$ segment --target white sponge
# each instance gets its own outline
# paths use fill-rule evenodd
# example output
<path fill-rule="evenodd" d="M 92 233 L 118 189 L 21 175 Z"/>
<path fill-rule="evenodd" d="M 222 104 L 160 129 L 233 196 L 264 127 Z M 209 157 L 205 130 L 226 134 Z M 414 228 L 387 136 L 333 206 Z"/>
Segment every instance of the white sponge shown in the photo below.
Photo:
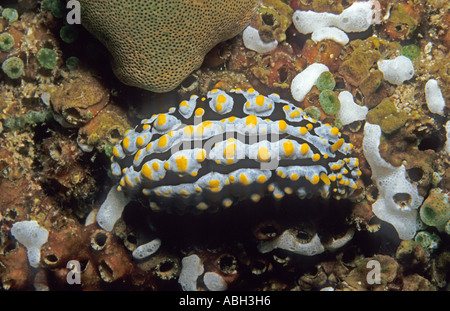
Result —
<path fill-rule="evenodd" d="M 43 244 L 47 242 L 48 236 L 48 231 L 44 228 L 40 226 L 36 221 L 23 221 L 13 224 L 11 230 L 11 234 L 16 238 L 18 242 L 24 245 L 27 249 L 27 255 L 30 265 L 35 268 L 39 267 L 40 257 L 40 249 Z"/>
<path fill-rule="evenodd" d="M 224 291 L 228 288 L 227 284 L 223 278 L 218 274 L 214 272 L 206 272 L 203 277 L 203 281 L 208 290 L 213 291 Z"/>
<path fill-rule="evenodd" d="M 338 98 L 341 104 L 340 109 L 336 117 L 341 121 L 343 125 L 346 125 L 356 121 L 365 119 L 369 109 L 365 106 L 361 106 L 355 103 L 352 94 L 348 91 L 344 91 L 339 94 Z"/>
<path fill-rule="evenodd" d="M 444 115 L 444 108 L 446 104 L 443 95 L 436 79 L 431 79 L 426 83 L 425 88 L 426 102 L 428 107 L 431 112 L 437 114 Z"/>
<path fill-rule="evenodd" d="M 304 243 L 297 238 L 294 232 L 290 230 L 285 230 L 280 236 L 273 240 L 269 241 L 262 241 L 258 246 L 258 250 L 262 253 L 266 253 L 271 251 L 276 248 L 287 250 L 297 254 L 309 256 L 313 256 L 321 253 L 325 251 L 325 249 L 321 243 L 319 236 L 316 234 L 308 243 Z"/>
<path fill-rule="evenodd" d="M 321 73 L 329 70 L 327 66 L 323 64 L 319 63 L 313 63 L 306 68 L 301 72 L 292 80 L 291 87 L 291 92 L 294 99 L 298 101 L 303 101 L 308 92 L 311 90 Z"/>
<path fill-rule="evenodd" d="M 113 186 L 109 192 L 106 199 L 101 206 L 96 216 L 96 219 L 99 226 L 105 230 L 110 232 L 113 228 L 118 219 L 120 218 L 125 207 L 129 203 L 130 199 L 122 192 L 117 190 L 117 186 Z"/>
<path fill-rule="evenodd" d="M 365 2 L 355 2 L 349 7 L 342 12 L 339 16 L 335 25 L 346 32 L 360 32 L 364 31 L 368 29 L 372 23 L 373 19 L 373 12 L 372 8 L 373 4 L 373 1 L 369 1 Z"/>
<path fill-rule="evenodd" d="M 197 291 L 197 280 L 200 275 L 203 274 L 204 270 L 203 264 L 199 256 L 193 254 L 182 259 L 182 267 L 178 281 L 184 291 Z"/>
<path fill-rule="evenodd" d="M 311 39 L 316 43 L 324 40 L 329 39 L 341 44 L 342 45 L 346 45 L 349 41 L 349 39 L 346 33 L 338 28 L 334 27 L 323 27 L 316 30 L 312 33 Z"/>
<path fill-rule="evenodd" d="M 132 254 L 132 256 L 136 259 L 142 259 L 150 256 L 153 254 L 160 248 L 161 244 L 161 240 L 157 238 L 145 244 L 141 245 L 134 250 Z"/>
<path fill-rule="evenodd" d="M 303 34 L 307 34 L 312 33 L 312 39 L 316 42 L 326 39 L 330 39 L 344 45 L 348 43 L 349 39 L 345 32 L 361 32 L 367 30 L 373 22 L 373 1 L 362 1 L 354 3 L 340 14 L 339 15 L 325 12 L 304 11 L 298 10 L 293 13 L 293 21 L 294 25 L 299 32 Z"/>
<path fill-rule="evenodd" d="M 423 199 L 418 193 L 417 187 L 409 182 L 406 178 L 406 170 L 405 166 L 395 167 L 385 161 L 379 153 L 379 146 L 381 134 L 381 128 L 377 125 L 366 123 L 364 129 L 364 133 L 363 146 L 364 154 L 372 170 L 372 178 L 375 182 L 379 191 L 379 196 L 376 202 L 372 206 L 374 214 L 380 219 L 393 225 L 399 234 L 400 239 L 405 240 L 413 239 L 417 229 L 417 221 L 418 209 L 422 203 Z"/>
<path fill-rule="evenodd" d="M 412 61 L 407 57 L 403 56 L 399 56 L 394 59 L 390 60 L 382 60 L 377 62 L 379 70 L 383 72 L 385 80 L 393 84 L 399 85 L 403 83 L 404 81 L 409 80 L 413 77 L 415 72 L 414 67 Z"/>
<path fill-rule="evenodd" d="M 275 40 L 267 43 L 265 42 L 260 38 L 258 30 L 250 26 L 249 26 L 244 30 L 243 35 L 243 42 L 246 48 L 250 49 L 262 54 L 267 53 L 271 51 L 277 47 L 279 41 Z"/>

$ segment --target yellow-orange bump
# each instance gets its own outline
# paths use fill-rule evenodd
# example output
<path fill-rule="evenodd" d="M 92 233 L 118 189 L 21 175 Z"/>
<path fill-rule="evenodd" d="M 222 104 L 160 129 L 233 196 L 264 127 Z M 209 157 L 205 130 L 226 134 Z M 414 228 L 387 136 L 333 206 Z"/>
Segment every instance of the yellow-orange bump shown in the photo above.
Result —
<path fill-rule="evenodd" d="M 341 138 L 332 145 L 331 146 L 330 148 L 332 152 L 335 152 L 341 148 L 344 142 L 344 140 L 345 139 Z"/>
<path fill-rule="evenodd" d="M 269 161 L 270 157 L 270 154 L 268 148 L 264 147 L 260 147 L 258 150 L 258 158 L 261 162 L 265 162 Z"/>
<path fill-rule="evenodd" d="M 175 158 L 176 166 L 177 164 L 177 169 L 182 172 L 185 172 L 187 168 L 188 164 L 188 159 L 184 156 L 183 155 Z"/>
<path fill-rule="evenodd" d="M 278 123 L 278 124 L 280 131 L 284 131 L 283 132 L 287 129 L 287 124 L 284 120 L 280 120 Z"/>
<path fill-rule="evenodd" d="M 167 137 L 168 136 L 164 135 L 160 137 L 158 142 L 158 146 L 161 147 L 165 147 L 167 145 L 168 141 Z"/>
<path fill-rule="evenodd" d="M 247 126 L 250 127 L 255 127 L 257 124 L 257 117 L 254 115 L 250 115 L 246 117 L 245 121 Z"/>
<path fill-rule="evenodd" d="M 339 133 L 339 129 L 337 127 L 333 127 L 330 131 L 330 132 L 332 135 L 337 136 Z"/>
<path fill-rule="evenodd" d="M 257 96 L 255 100 L 256 104 L 256 105 L 261 106 L 263 106 L 265 102 L 265 98 L 264 96 L 260 94 L 260 95 Z"/>
<path fill-rule="evenodd" d="M 257 182 L 260 183 L 265 183 L 267 179 L 265 175 L 259 175 L 257 178 Z"/>
<path fill-rule="evenodd" d="M 330 185 L 331 183 L 331 182 L 326 173 L 322 172 L 320 175 L 320 179 L 327 185 Z"/>
<path fill-rule="evenodd" d="M 283 143 L 283 148 L 286 156 L 290 156 L 294 151 L 294 147 L 293 143 L 289 140 L 288 140 Z"/>
<path fill-rule="evenodd" d="M 303 143 L 300 147 L 300 150 L 303 155 L 305 155 L 310 149 L 309 145 L 307 143 Z"/>
<path fill-rule="evenodd" d="M 195 115 L 196 117 L 200 117 L 204 115 L 205 111 L 203 108 L 197 108 L 195 111 Z"/>
<path fill-rule="evenodd" d="M 320 181 L 320 179 L 319 175 L 315 174 L 311 180 L 310 181 L 311 183 L 315 185 L 316 184 Z"/>

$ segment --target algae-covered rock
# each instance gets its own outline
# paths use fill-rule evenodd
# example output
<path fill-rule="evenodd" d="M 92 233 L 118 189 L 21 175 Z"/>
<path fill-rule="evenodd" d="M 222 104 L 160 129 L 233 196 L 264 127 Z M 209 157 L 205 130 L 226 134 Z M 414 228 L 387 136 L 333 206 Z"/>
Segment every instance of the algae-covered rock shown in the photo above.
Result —
<path fill-rule="evenodd" d="M 79 129 L 77 143 L 78 141 L 78 145 L 83 146 L 89 149 L 94 147 L 110 156 L 112 155 L 112 147 L 118 143 L 126 130 L 132 127 L 126 117 L 126 113 L 117 105 L 110 104 L 99 112 L 99 114 L 88 123 Z"/>
<path fill-rule="evenodd" d="M 286 38 L 286 30 L 292 23 L 292 18 L 293 12 L 292 8 L 281 0 L 263 0 L 258 9 L 258 13 L 255 17 L 251 24 L 252 27 L 257 28 L 261 38 L 264 42 L 269 42 L 275 40 L 282 43 Z"/>
<path fill-rule="evenodd" d="M 355 86 L 359 86 L 362 81 L 368 76 L 370 69 L 374 64 L 380 57 L 379 51 L 375 50 L 366 50 L 363 48 L 358 48 L 350 54 L 348 58 L 344 61 L 339 69 L 339 71 L 348 83 Z"/>
<path fill-rule="evenodd" d="M 420 2 L 407 2 L 403 3 L 398 3 L 393 5 L 390 11 L 389 17 L 385 27 L 386 31 L 391 39 L 405 39 L 410 37 L 414 33 L 418 26 L 420 22 L 420 16 L 422 8 Z"/>
<path fill-rule="evenodd" d="M 390 134 L 396 131 L 402 127 L 405 123 L 407 119 L 407 113 L 401 111 L 399 112 L 394 104 L 390 98 L 385 98 L 379 105 L 368 112 L 366 120 L 370 123 L 380 125 L 382 132 L 386 134 Z"/>
<path fill-rule="evenodd" d="M 67 79 L 60 85 L 52 89 L 50 93 L 51 104 L 53 109 L 56 114 L 55 118 L 64 125 L 71 126 L 79 126 L 89 121 L 104 107 L 108 104 L 109 98 L 109 90 L 97 79 L 89 75 L 85 75 L 72 79 Z"/>

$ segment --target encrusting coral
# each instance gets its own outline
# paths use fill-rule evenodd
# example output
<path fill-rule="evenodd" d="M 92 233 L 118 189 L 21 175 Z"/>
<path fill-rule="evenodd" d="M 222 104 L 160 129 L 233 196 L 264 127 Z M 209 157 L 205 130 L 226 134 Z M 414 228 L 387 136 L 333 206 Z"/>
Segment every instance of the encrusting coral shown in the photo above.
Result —
<path fill-rule="evenodd" d="M 126 84 L 157 92 L 166 92 L 176 87 L 194 70 L 200 66 L 206 53 L 218 43 L 234 37 L 246 27 L 255 10 L 258 1 L 254 0 L 224 1 L 209 1 L 171 0 L 135 1 L 131 2 L 122 0 L 107 1 L 91 0 L 80 0 L 82 11 L 82 24 L 106 45 L 112 56 L 112 66 L 118 78 Z"/>

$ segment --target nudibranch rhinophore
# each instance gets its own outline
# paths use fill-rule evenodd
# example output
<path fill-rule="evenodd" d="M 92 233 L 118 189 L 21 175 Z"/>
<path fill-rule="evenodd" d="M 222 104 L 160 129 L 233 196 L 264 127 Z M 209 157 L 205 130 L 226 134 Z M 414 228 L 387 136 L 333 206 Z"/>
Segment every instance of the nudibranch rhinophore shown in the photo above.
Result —
<path fill-rule="evenodd" d="M 248 198 L 256 202 L 266 195 L 271 193 L 276 200 L 287 194 L 297 194 L 301 199 L 319 195 L 323 197 L 345 198 L 357 188 L 356 182 L 361 174 L 358 158 L 351 157 L 352 144 L 345 141 L 338 128 L 311 118 L 299 108 L 275 94 L 265 96 L 252 89 L 245 90 L 235 89 L 228 92 L 213 88 L 204 98 L 193 94 L 189 100 L 184 100 L 176 107 L 169 108 L 167 113 L 160 113 L 142 121 L 137 127 L 126 132 L 122 141 L 114 147 L 111 167 L 113 175 L 119 177 L 120 181 L 117 189 L 132 197 L 141 196 L 145 198 L 152 209 L 179 213 L 229 207 L 240 200 Z"/>

